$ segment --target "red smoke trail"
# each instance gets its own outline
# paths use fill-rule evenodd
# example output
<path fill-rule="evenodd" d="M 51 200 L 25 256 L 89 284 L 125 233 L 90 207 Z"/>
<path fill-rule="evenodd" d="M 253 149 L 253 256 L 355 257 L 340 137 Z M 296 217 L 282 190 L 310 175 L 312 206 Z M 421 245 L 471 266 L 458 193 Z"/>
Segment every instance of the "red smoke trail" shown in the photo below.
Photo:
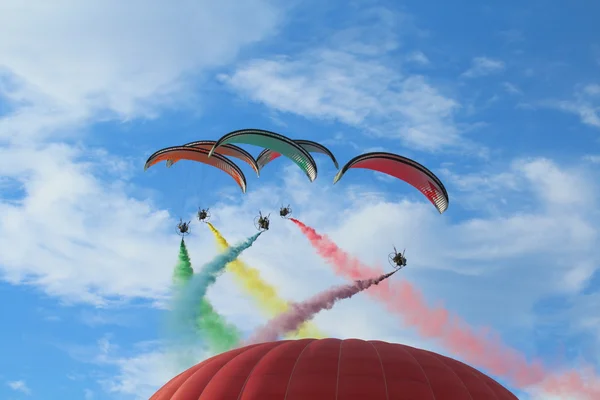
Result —
<path fill-rule="evenodd" d="M 488 332 L 476 332 L 465 322 L 442 307 L 432 308 L 426 302 L 422 293 L 407 281 L 396 281 L 392 284 L 387 281 L 368 290 L 367 294 L 383 302 L 389 311 L 402 316 L 407 324 L 416 328 L 423 337 L 439 339 L 445 347 L 459 355 L 467 362 L 487 370 L 494 375 L 508 378 L 512 384 L 521 389 L 539 385 L 540 389 L 550 394 L 563 396 L 570 395 L 579 395 L 581 399 L 600 400 L 600 382 L 592 371 L 585 377 L 580 373 L 573 371 L 558 375 L 551 376 L 540 362 L 528 362 L 522 354 L 504 344 L 498 336 L 490 337 Z M 318 233 L 298 220 L 291 218 L 309 240 L 320 256 L 332 265 L 336 274 L 353 280 L 362 279 L 382 273 L 381 268 L 370 267 L 343 251 L 329 238 Z"/>
<path fill-rule="evenodd" d="M 358 280 L 351 284 L 336 286 L 318 294 L 300 303 L 291 304 L 287 311 L 273 318 L 265 325 L 257 330 L 244 345 L 274 341 L 280 336 L 286 333 L 295 331 L 305 322 L 311 319 L 319 312 L 326 309 L 331 309 L 337 301 L 349 298 L 367 289 L 373 285 L 377 285 L 397 272 L 397 270 L 390 273 L 374 278 L 363 280 Z"/>

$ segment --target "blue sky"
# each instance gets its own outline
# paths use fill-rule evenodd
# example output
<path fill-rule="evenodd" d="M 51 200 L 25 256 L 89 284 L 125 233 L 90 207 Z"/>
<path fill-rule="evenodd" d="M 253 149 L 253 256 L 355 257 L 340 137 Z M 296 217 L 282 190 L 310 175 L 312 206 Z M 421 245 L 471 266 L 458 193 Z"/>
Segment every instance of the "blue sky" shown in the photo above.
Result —
<path fill-rule="evenodd" d="M 600 29 L 595 22 L 600 5 L 592 2 L 458 2 L 426 1 L 280 2 L 263 0 L 186 2 L 59 1 L 51 9 L 41 2 L 8 0 L 0 5 L 0 112 L 0 296 L 3 320 L 0 397 L 8 399 L 145 399 L 178 371 L 163 348 L 164 306 L 178 249 L 174 226 L 180 217 L 191 217 L 198 206 L 211 206 L 213 221 L 231 243 L 253 233 L 252 219 L 259 209 L 270 212 L 290 202 L 296 216 L 333 237 L 344 248 L 370 263 L 384 262 L 392 245 L 407 249 L 410 265 L 402 275 L 420 288 L 431 304 L 439 302 L 474 326 L 491 326 L 509 345 L 552 366 L 573 367 L 599 359 L 598 228 L 600 141 Z M 143 161 L 158 148 L 216 137 L 248 126 L 325 143 L 342 163 L 363 152 L 379 148 L 414 158 L 438 174 L 450 192 L 450 209 L 442 216 L 410 186 L 357 170 L 332 187 L 334 168 L 325 157 L 317 156 L 320 177 L 312 184 L 286 159 L 275 160 L 257 179 L 247 165 L 240 165 L 248 179 L 248 194 L 240 194 L 233 181 L 221 172 L 183 162 L 167 170 L 162 164 L 143 172 Z M 297 301 L 340 282 L 291 225 L 280 220 L 243 257 L 288 299 Z M 459 358 L 434 340 L 426 340 L 374 302 L 358 296 L 315 318 L 317 325 L 334 337 L 357 337 L 407 343 Z M 246 333 L 267 321 L 225 275 L 208 294 L 219 311 Z M 188 245 L 196 269 L 217 253 L 209 231 L 195 225 Z"/>

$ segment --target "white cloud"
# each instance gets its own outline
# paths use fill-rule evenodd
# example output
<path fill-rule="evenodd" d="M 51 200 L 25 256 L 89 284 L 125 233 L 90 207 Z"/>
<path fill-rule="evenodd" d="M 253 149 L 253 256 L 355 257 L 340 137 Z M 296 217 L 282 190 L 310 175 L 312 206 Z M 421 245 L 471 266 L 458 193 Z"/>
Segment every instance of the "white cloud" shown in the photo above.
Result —
<path fill-rule="evenodd" d="M 583 90 L 584 92 L 585 93 L 591 96 L 595 96 L 600 95 L 600 85 L 598 84 L 592 84 L 585 86 Z"/>
<path fill-rule="evenodd" d="M 140 296 L 156 298 L 166 291 L 169 273 L 159 265 L 173 261 L 168 251 L 176 241 L 164 224 L 170 220 L 167 212 L 157 209 L 148 201 L 130 198 L 131 184 L 126 179 L 126 163 L 100 151 L 57 142 L 84 132 L 91 120 L 108 117 L 102 112 L 118 114 L 122 118 L 151 115 L 160 106 L 185 98 L 188 90 L 182 83 L 189 76 L 232 61 L 242 47 L 262 39 L 276 28 L 280 14 L 268 1 L 232 2 L 161 2 L 148 5 L 142 2 L 88 2 L 84 5 L 68 0 L 62 0 L 48 8 L 43 2 L 4 1 L 0 7 L 0 37 L 11 38 L 0 42 L 0 90 L 16 109 L 0 118 L 0 137 L 9 147 L 0 147 L 0 184 L 17 198 L 3 198 L 0 207 L 0 264 L 7 280 L 42 286 L 48 292 L 62 297 L 99 303 L 111 296 Z M 140 286 L 134 283 L 142 275 L 155 277 Z M 156 249 L 159 255 L 148 256 L 146 245 Z M 252 19 L 253 28 L 249 32 L 243 23 Z"/>
<path fill-rule="evenodd" d="M 15 1 L 0 5 L 0 36 L 16 38 L 0 46 L 0 59 L 14 84 L 3 86 L 4 93 L 21 108 L 0 120 L 0 138 L 14 142 L 10 148 L 0 148 L 1 184 L 23 191 L 23 199 L 3 199 L 0 205 L 0 265 L 7 280 L 35 285 L 68 301 L 100 304 L 133 297 L 163 300 L 167 293 L 179 238 L 173 236 L 173 218 L 147 201 L 132 198 L 121 160 L 102 154 L 102 169 L 109 165 L 108 180 L 99 179 L 98 151 L 65 144 L 13 140 L 17 137 L 51 137 L 54 142 L 81 130 L 87 117 L 102 118 L 98 111 L 108 111 L 124 118 L 152 115 L 156 106 L 175 102 L 174 92 L 185 91 L 180 78 L 231 61 L 241 46 L 259 40 L 274 29 L 278 12 L 263 2 L 225 2 L 177 7 L 171 2 L 160 5 L 104 3 L 82 5 L 66 1 L 31 8 Z M 242 203 L 213 205 L 214 221 L 232 243 L 252 233 L 251 221 L 258 207 L 275 209 L 283 201 L 292 203 L 297 216 L 327 233 L 368 263 L 384 263 L 392 244 L 408 248 L 410 264 L 402 276 L 421 287 L 430 301 L 443 299 L 469 322 L 510 328 L 530 326 L 532 305 L 544 296 L 563 291 L 576 292 L 598 263 L 596 202 L 591 178 L 583 188 L 579 170 L 567 171 L 544 159 L 521 161 L 499 175 L 459 177 L 455 189 L 474 197 L 479 191 L 466 181 L 491 182 L 487 195 L 491 204 L 508 191 L 537 206 L 511 209 L 511 213 L 456 222 L 450 213 L 441 217 L 411 189 L 404 187 L 409 199 L 392 204 L 378 188 L 352 185 L 350 179 L 333 187 L 320 181 L 310 184 L 296 172 L 287 176 L 287 185 L 267 186 L 248 194 Z M 433 149 L 457 143 L 460 135 L 453 120 L 458 103 L 442 94 L 422 76 L 409 76 L 369 56 L 383 53 L 396 43 L 387 40 L 383 47 L 370 43 L 345 49 L 326 47 L 297 56 L 252 61 L 223 79 L 234 88 L 274 108 L 315 118 L 335 119 L 354 126 L 377 125 L 372 134 L 393 133 L 415 147 Z M 343 280 L 333 275 L 291 223 L 279 221 L 242 257 L 260 270 L 264 278 L 278 288 L 284 299 L 299 300 Z M 316 321 L 330 336 L 354 336 L 407 342 L 436 350 L 435 343 L 418 341 L 417 335 L 364 296 L 358 296 L 317 317 Z M 109 340 L 102 340 L 98 361 L 119 368 L 119 376 L 103 381 L 109 391 L 145 397 L 182 367 L 163 350 L 145 349 L 134 355 L 117 355 Z M 225 276 L 208 292 L 218 311 L 247 331 L 265 319 Z M 211 236 L 193 234 L 188 241 L 195 268 L 213 256 Z M 249 31 L 246 20 L 254 21 Z"/>
<path fill-rule="evenodd" d="M 442 169 L 440 175 L 461 191 L 455 193 L 456 201 L 479 214 L 486 213 L 502 216 L 517 210 L 533 210 L 542 207 L 553 207 L 562 211 L 583 206 L 592 209 L 597 200 L 597 187 L 589 184 L 596 179 L 582 168 L 560 168 L 550 160 L 542 158 L 534 159 L 519 159 L 511 163 L 506 171 L 494 173 L 490 172 L 483 172 L 472 174 L 455 174 L 446 169 Z M 534 191 L 541 201 L 536 198 L 522 196 L 529 191 Z"/>
<path fill-rule="evenodd" d="M 262 188 L 248 194 L 241 205 L 213 205 L 214 223 L 232 243 L 251 233 L 251 222 L 257 209 L 276 209 L 284 199 L 292 203 L 298 216 L 333 236 L 340 244 L 368 262 L 382 262 L 393 244 L 410 249 L 411 265 L 405 275 L 425 286 L 432 283 L 424 278 L 442 270 L 478 275 L 482 290 L 500 275 L 506 280 L 518 272 L 522 278 L 520 285 L 533 285 L 528 292 L 513 297 L 515 321 L 528 315 L 530 307 L 540 296 L 564 290 L 563 280 L 570 276 L 574 291 L 581 285 L 577 270 L 589 271 L 589 261 L 598 256 L 594 246 L 597 235 L 593 210 L 596 205 L 592 179 L 582 181 L 579 170 L 564 170 L 547 160 L 531 160 L 515 163 L 510 171 L 487 179 L 497 186 L 487 202 L 499 201 L 495 193 L 514 192 L 527 201 L 507 214 L 455 223 L 435 214 L 431 205 L 422 202 L 421 196 L 407 188 L 407 193 L 420 202 L 387 203 L 376 187 L 366 188 L 345 183 L 332 187 L 325 183 L 308 184 L 300 175 L 293 173 L 284 186 Z M 138 296 L 159 299 L 166 295 L 175 258 L 178 238 L 171 235 L 173 221 L 166 213 L 153 210 L 150 205 L 127 198 L 117 185 L 101 186 L 84 167 L 56 167 L 57 160 L 72 161 L 73 155 L 64 147 L 58 147 L 53 154 L 61 157 L 39 158 L 43 167 L 30 166 L 30 180 L 25 183 L 28 196 L 21 206 L 2 205 L 2 264 L 5 272 L 15 280 L 24 279 L 43 288 L 50 293 L 74 300 L 102 303 L 105 298 Z M 275 221 L 272 229 L 244 254 L 244 259 L 260 268 L 265 278 L 279 288 L 286 299 L 299 300 L 338 281 L 289 222 Z M 188 240 L 193 263 L 197 268 L 214 254 L 196 249 L 214 249 L 211 236 L 194 234 Z M 232 311 L 244 304 L 244 297 L 236 294 L 236 287 L 216 286 L 210 295 L 217 302 L 216 293 L 226 293 L 231 302 L 223 302 L 219 308 L 226 314 L 240 318 L 240 312 Z M 501 291 L 491 290 L 482 294 L 481 304 L 491 304 L 502 296 Z M 462 184 L 462 192 L 476 197 L 481 185 Z M 258 316 L 246 322 L 252 327 L 261 321 Z M 320 198 L 318 209 L 312 203 L 314 198 Z M 539 278 L 539 271 L 544 271 L 544 279 Z"/>
<path fill-rule="evenodd" d="M 461 75 L 468 78 L 473 78 L 485 76 L 501 72 L 505 69 L 505 63 L 502 61 L 493 59 L 486 57 L 475 57 L 472 61 L 472 66 L 466 71 Z"/>
<path fill-rule="evenodd" d="M 353 54 L 327 50 L 314 55 L 312 60 L 295 60 L 289 57 L 282 57 L 272 60 L 256 60 L 246 63 L 231 76 L 222 75 L 221 79 L 253 100 L 262 102 L 281 111 L 293 112 L 310 117 L 338 119 L 347 124 L 360 124 L 373 108 L 379 105 L 373 94 L 386 91 L 394 76 L 386 67 L 379 65 L 361 61 Z M 366 97 L 361 89 L 366 86 L 372 94 Z M 359 104 L 367 105 L 361 111 Z"/>
<path fill-rule="evenodd" d="M 544 198 L 545 202 L 550 205 L 558 205 L 562 207 L 573 206 L 579 207 L 584 206 L 592 208 L 596 200 L 596 187 L 590 184 L 589 179 L 594 179 L 581 170 L 573 170 L 565 169 L 561 170 L 558 166 L 548 159 L 535 159 L 518 163 L 517 167 L 521 170 L 526 178 L 530 180 L 536 189 L 539 190 L 539 195 Z"/>
<path fill-rule="evenodd" d="M 0 263 L 7 278 L 14 282 L 23 281 L 43 287 L 48 293 L 73 299 L 100 302 L 107 296 L 158 296 L 167 289 L 169 273 L 160 266 L 171 262 L 168 252 L 178 241 L 166 232 L 165 224 L 171 221 L 167 212 L 156 210 L 149 202 L 131 199 L 117 175 L 111 183 L 103 183 L 94 176 L 102 167 L 100 158 L 94 163 L 86 162 L 80 157 L 91 156 L 85 150 L 61 145 L 50 145 L 36 151 L 25 149 L 0 150 L 3 174 L 18 181 L 25 193 L 25 198 L 17 203 L 6 201 L 0 204 Z M 151 255 L 144 249 L 150 246 L 159 252 Z M 152 277 L 142 283 L 140 276 Z"/>
<path fill-rule="evenodd" d="M 293 204 L 295 215 L 335 239 L 340 245 L 370 264 L 384 263 L 392 245 L 408 248 L 410 266 L 402 275 L 422 289 L 429 301 L 444 299 L 451 309 L 476 325 L 527 329 L 531 323 L 533 306 L 540 298 L 557 293 L 576 293 L 596 267 L 597 222 L 594 179 L 585 180 L 581 169 L 561 168 L 545 158 L 514 162 L 507 171 L 485 177 L 471 176 L 448 180 L 450 193 L 476 196 L 482 187 L 490 187 L 490 202 L 498 201 L 498 193 L 514 192 L 525 205 L 503 215 L 458 222 L 440 216 L 412 188 L 399 184 L 412 200 L 390 203 L 376 185 L 367 187 L 351 184 L 351 177 L 334 187 L 323 181 L 309 183 L 295 168 L 283 175 L 287 183 L 272 187 L 267 185 L 247 194 L 243 203 L 212 205 L 213 221 L 231 243 L 252 233 L 251 221 L 257 209 L 276 209 L 284 200 Z M 34 274 L 30 281 L 54 294 L 70 300 L 100 303 L 105 296 L 162 298 L 168 289 L 178 238 L 172 236 L 172 219 L 148 205 L 127 198 L 117 185 L 102 185 L 93 177 L 94 163 L 72 164 L 77 158 L 77 149 L 56 145 L 41 152 L 40 165 L 29 164 L 24 184 L 28 195 L 22 205 L 2 206 L 2 243 L 11 252 L 1 251 L 3 269 L 14 277 Z M 344 280 L 335 277 L 293 225 L 277 218 L 270 229 L 242 258 L 260 269 L 263 278 L 274 285 L 284 298 L 297 301 Z M 317 316 L 315 322 L 333 337 L 383 338 L 446 352 L 431 342 L 419 340 L 416 334 L 365 296 L 358 296 Z M 122 393 L 149 393 L 176 373 L 177 364 L 161 351 L 142 352 L 133 356 L 111 356 L 111 364 L 122 371 L 117 378 L 105 378 L 105 388 Z M 219 311 L 246 332 L 264 322 L 265 318 L 224 274 L 208 294 Z M 196 269 L 212 257 L 215 246 L 208 232 L 190 236 L 187 243 Z M 25 172 L 7 158 L 7 172 L 16 176 Z M 154 370 L 155 364 L 172 365 L 167 370 Z M 104 353 L 110 353 L 110 342 L 103 342 Z M 473 295 L 479 299 L 475 306 L 472 302 Z M 527 207 L 528 202 L 536 205 L 532 210 Z M 506 299 L 505 290 L 514 293 Z M 356 324 L 357 318 L 368 323 Z"/>
<path fill-rule="evenodd" d="M 147 3 L 142 1 L 122 2 L 116 0 L 79 2 L 71 0 L 59 0 L 50 6 L 40 1 L 6 0 L 0 7 L 0 37 L 11 39 L 0 41 L 0 70 L 7 74 L 13 83 L 5 95 L 22 104 L 36 104 L 47 118 L 63 118 L 65 114 L 79 117 L 90 116 L 90 112 L 111 112 L 123 118 L 154 115 L 157 106 L 177 104 L 194 94 L 185 79 L 200 75 L 208 69 L 231 62 L 242 47 L 260 40 L 274 31 L 280 19 L 280 12 L 266 0 L 253 0 L 242 2 L 227 0 L 216 3 L 208 1 L 192 2 L 184 0 Z M 252 29 L 247 29 L 246 21 L 252 21 Z"/>
<path fill-rule="evenodd" d="M 593 181 L 580 181 L 581 171 L 561 168 L 547 159 L 515 161 L 502 178 L 490 177 L 489 182 L 497 182 L 497 192 L 514 191 L 524 200 L 536 203 L 534 210 L 519 208 L 500 217 L 478 218 L 456 223 L 435 213 L 431 205 L 422 201 L 391 203 L 374 187 L 368 188 L 346 184 L 334 189 L 327 184 L 309 183 L 298 173 L 292 172 L 287 185 L 262 188 L 248 195 L 246 201 L 240 205 L 216 205 L 212 207 L 215 224 L 231 243 L 248 236 L 248 223 L 257 208 L 276 208 L 286 193 L 298 217 L 331 236 L 339 245 L 373 265 L 386 262 L 386 256 L 393 244 L 408 248 L 410 267 L 403 271 L 403 276 L 422 290 L 430 302 L 443 300 L 451 309 L 475 325 L 489 325 L 503 329 L 529 329 L 534 322 L 533 307 L 540 299 L 559 293 L 575 295 L 596 267 L 600 255 L 596 247 L 598 218 L 594 214 L 593 191 L 585 190 Z M 342 281 L 317 256 L 294 226 L 286 221 L 275 220 L 269 232 L 242 256 L 250 265 L 259 267 L 263 278 L 277 287 L 284 298 L 297 301 Z M 378 304 L 360 295 L 317 316 L 315 322 L 332 337 L 382 338 L 391 341 L 408 343 L 448 354 L 434 342 L 422 341 L 396 317 L 386 314 Z M 208 293 L 218 310 L 247 331 L 264 322 L 265 318 L 258 310 L 250 311 L 252 305 L 224 275 Z M 122 367 L 128 369 L 111 388 L 118 391 L 134 392 L 135 382 L 153 382 L 157 385 L 164 383 L 167 373 L 151 379 L 145 375 L 157 373 L 146 365 L 161 363 L 161 354 L 144 355 L 132 364 L 123 360 Z M 193 262 L 196 267 L 210 254 L 200 255 L 194 249 L 214 249 L 210 238 L 193 235 L 188 239 Z M 553 181 L 574 193 L 568 196 L 555 192 L 547 185 Z M 462 190 L 475 196 L 479 188 L 464 186 Z M 319 198 L 319 208 L 312 205 L 315 198 Z"/>
<path fill-rule="evenodd" d="M 11 381 L 7 382 L 7 384 L 11 389 L 15 391 L 24 393 L 24 394 L 28 395 L 32 394 L 30 389 L 24 380 L 18 380 L 16 381 Z"/>
<path fill-rule="evenodd" d="M 292 113 L 315 119 L 334 120 L 361 128 L 374 135 L 389 138 L 399 138 L 409 145 L 428 150 L 457 144 L 459 140 L 459 131 L 453 123 L 454 112 L 460 107 L 456 101 L 444 96 L 422 76 L 406 76 L 380 63 L 337 50 L 324 49 L 319 51 L 310 52 L 299 58 L 283 57 L 247 62 L 231 75 L 221 75 L 220 79 L 247 98 L 282 112 Z"/>
<path fill-rule="evenodd" d="M 157 351 L 141 353 L 137 355 L 129 357 L 121 357 L 115 356 L 105 357 L 104 363 L 112 365 L 120 371 L 115 377 L 102 380 L 101 382 L 106 390 L 110 393 L 118 393 L 132 396 L 129 398 L 143 400 L 148 399 L 160 386 L 182 371 L 195 363 L 190 361 L 189 365 L 180 365 L 176 355 L 171 352 Z"/>
<path fill-rule="evenodd" d="M 507 92 L 511 94 L 522 94 L 522 92 L 515 84 L 508 82 L 503 82 L 503 86 L 506 91 Z"/>
<path fill-rule="evenodd" d="M 128 348 L 122 348 L 113 342 L 113 338 L 109 334 L 98 340 L 94 345 L 66 345 L 58 346 L 66 350 L 74 360 L 91 365 L 93 374 L 78 376 L 70 379 L 82 380 L 91 378 L 97 380 L 103 390 L 113 395 L 117 393 L 132 399 L 147 399 L 162 385 L 179 373 L 205 358 L 201 351 L 189 347 L 184 350 L 173 347 L 166 347 L 158 342 L 139 342 Z M 90 389 L 85 389 L 83 394 L 89 398 L 94 398 L 95 394 Z"/>
<path fill-rule="evenodd" d="M 600 128 L 600 85 L 594 84 L 590 84 L 578 89 L 575 94 L 573 99 L 569 100 L 555 101 L 549 101 L 543 102 L 543 105 L 550 107 L 579 116 L 582 123 L 596 128 Z"/>
<path fill-rule="evenodd" d="M 417 64 L 424 65 L 429 65 L 430 63 L 429 59 L 428 58 L 423 52 L 418 51 L 416 52 L 410 53 L 407 57 L 407 61 L 413 62 Z"/>
<path fill-rule="evenodd" d="M 158 344 L 149 347 L 143 348 L 124 356 L 118 351 L 106 352 L 95 358 L 92 362 L 102 365 L 114 367 L 117 371 L 113 376 L 101 378 L 99 382 L 107 392 L 125 395 L 129 398 L 142 400 L 147 399 L 163 385 L 179 373 L 212 355 L 196 349 L 187 357 L 183 356 L 185 351 L 189 352 L 189 347 L 181 351 Z M 426 347 L 435 351 L 443 351 L 434 344 L 424 346 L 425 342 L 416 338 L 414 333 L 398 335 L 397 323 L 394 318 L 381 313 L 381 309 L 375 306 L 365 307 L 356 302 L 341 302 L 335 306 L 337 315 L 345 322 L 343 327 L 338 324 L 340 319 L 322 318 L 318 319 L 319 327 L 331 333 L 331 337 L 342 338 L 359 338 L 399 342 L 412 346 Z M 375 314 L 379 314 L 381 321 L 374 327 L 363 323 Z"/>
<path fill-rule="evenodd" d="M 85 132 L 88 121 L 107 117 L 103 112 L 118 114 L 122 118 L 149 116 L 159 107 L 186 98 L 188 89 L 182 84 L 186 78 L 231 61 L 242 47 L 264 38 L 277 26 L 280 12 L 266 1 L 212 4 L 181 2 L 146 3 L 89 2 L 84 5 L 65 0 L 48 7 L 40 2 L 27 5 L 16 1 L 3 2 L 0 8 L 0 36 L 11 39 L 0 43 L 1 94 L 16 108 L 0 118 L 0 138 L 10 146 L 0 148 L 1 185 L 16 193 L 16 199 L 3 198 L 0 207 L 0 263 L 5 279 L 41 286 L 49 293 L 71 300 L 105 303 L 108 297 L 142 297 L 159 298 L 167 291 L 170 272 L 160 266 L 173 262 L 168 250 L 176 241 L 164 224 L 170 220 L 167 212 L 155 209 L 150 202 L 128 197 L 132 188 L 127 181 L 123 161 L 85 148 L 56 142 Z M 141 275 L 154 276 L 148 286 L 134 283 Z M 159 255 L 148 256 L 144 246 L 157 248 Z M 253 28 L 249 33 L 242 22 L 253 20 Z M 109 181 L 98 179 L 101 168 Z"/>
<path fill-rule="evenodd" d="M 600 155 L 585 155 L 583 158 L 583 160 L 588 161 L 588 162 L 597 164 L 600 163 Z"/>
<path fill-rule="evenodd" d="M 332 236 L 340 245 L 370 264 L 383 263 L 392 245 L 407 247 L 411 266 L 402 273 L 425 292 L 429 301 L 444 299 L 450 308 L 473 324 L 527 329 L 531 323 L 533 306 L 540 298 L 557 293 L 576 293 L 597 264 L 597 222 L 594 180 L 578 169 L 561 168 L 547 159 L 518 160 L 497 175 L 456 177 L 449 187 L 451 196 L 477 196 L 483 187 L 489 191 L 488 206 L 508 192 L 520 197 L 519 206 L 500 216 L 482 217 L 458 223 L 436 214 L 415 190 L 399 183 L 398 188 L 406 191 L 409 199 L 391 204 L 376 185 L 365 187 L 352 184 L 351 175 L 334 187 L 324 180 L 310 183 L 294 169 L 284 175 L 287 183 L 272 187 L 267 185 L 247 194 L 242 203 L 213 205 L 214 222 L 231 243 L 252 233 L 251 221 L 257 209 L 276 209 L 283 201 L 292 203 L 297 216 Z M 111 162 L 113 183 L 99 182 L 92 151 L 63 145 L 47 145 L 34 152 L 24 147 L 0 158 L 5 175 L 22 183 L 26 197 L 21 203 L 3 203 L 0 214 L 1 266 L 12 280 L 24 279 L 63 299 L 101 304 L 112 298 L 137 296 L 161 300 L 166 296 L 179 239 L 172 235 L 173 221 L 166 212 L 157 210 L 149 203 L 131 199 L 119 178 L 123 166 L 117 160 Z M 273 226 L 243 257 L 249 264 L 260 268 L 263 278 L 277 287 L 284 298 L 297 301 L 340 282 L 290 223 L 278 219 Z M 420 341 L 412 331 L 365 296 L 358 296 L 315 318 L 319 326 L 333 337 L 385 338 L 445 352 L 433 343 Z M 142 393 L 148 393 L 175 373 L 171 367 L 161 373 L 149 366 L 166 362 L 162 352 L 117 358 L 113 365 L 122 371 L 118 378 L 107 378 L 104 383 L 112 392 L 135 393 L 143 381 Z M 266 320 L 225 276 L 208 293 L 220 313 L 246 331 Z M 189 236 L 188 244 L 196 269 L 213 256 L 214 244 L 208 233 Z M 368 324 L 355 324 L 357 317 L 370 319 Z M 23 166 L 19 159 L 34 160 Z M 506 298 L 505 291 L 512 290 L 511 298 Z M 473 295 L 479 299 L 475 306 L 472 301 Z"/>
<path fill-rule="evenodd" d="M 370 38 L 384 36 L 380 28 L 364 28 L 361 35 L 343 36 L 344 42 L 337 36 L 317 47 L 298 54 L 255 59 L 243 62 L 233 73 L 219 75 L 220 80 L 244 97 L 278 111 L 300 115 L 307 118 L 341 122 L 356 127 L 369 134 L 388 139 L 400 139 L 407 145 L 426 150 L 436 150 L 440 148 L 462 144 L 459 130 L 453 120 L 461 105 L 420 75 L 405 75 L 398 60 L 392 58 L 389 47 L 381 42 L 376 50 Z M 427 60 L 422 53 L 413 53 L 408 56 L 415 61 L 423 62 Z M 371 51 L 359 51 L 366 45 Z"/>
<path fill-rule="evenodd" d="M 558 103 L 557 104 L 557 108 L 570 113 L 578 115 L 582 123 L 588 125 L 598 128 L 600 128 L 600 107 L 595 106 L 585 101 L 579 101 L 575 102 L 571 101 L 563 101 Z"/>

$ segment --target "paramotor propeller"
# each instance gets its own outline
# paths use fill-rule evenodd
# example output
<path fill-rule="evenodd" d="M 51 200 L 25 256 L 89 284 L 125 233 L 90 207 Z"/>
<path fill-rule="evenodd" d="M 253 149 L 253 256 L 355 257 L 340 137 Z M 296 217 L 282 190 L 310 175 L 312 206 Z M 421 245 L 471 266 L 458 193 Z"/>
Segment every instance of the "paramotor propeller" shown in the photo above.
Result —
<path fill-rule="evenodd" d="M 396 269 L 401 269 L 407 265 L 407 260 L 405 256 L 404 257 L 405 249 L 402 253 L 398 253 L 394 245 L 394 250 L 393 252 L 389 254 L 388 259 L 389 262 L 392 267 Z"/>
<path fill-rule="evenodd" d="M 259 211 L 259 215 L 255 218 L 254 223 L 256 228 L 260 231 L 265 231 L 269 229 L 270 221 L 269 222 L 270 213 L 268 216 L 264 216 L 263 217 L 262 212 Z"/>
<path fill-rule="evenodd" d="M 283 207 L 283 205 L 280 209 L 280 216 L 285 219 L 289 219 L 291 214 L 292 214 L 292 210 L 289 204 L 287 207 Z"/>
<path fill-rule="evenodd" d="M 199 209 L 199 211 L 197 213 L 197 217 L 200 222 L 208 222 L 208 220 L 210 220 L 211 215 L 208 207 L 207 209 Z"/>
<path fill-rule="evenodd" d="M 177 226 L 178 232 L 177 230 L 178 235 L 179 235 L 183 237 L 187 236 L 190 232 L 190 225 L 191 221 L 187 222 L 183 222 L 181 218 L 180 221 Z"/>

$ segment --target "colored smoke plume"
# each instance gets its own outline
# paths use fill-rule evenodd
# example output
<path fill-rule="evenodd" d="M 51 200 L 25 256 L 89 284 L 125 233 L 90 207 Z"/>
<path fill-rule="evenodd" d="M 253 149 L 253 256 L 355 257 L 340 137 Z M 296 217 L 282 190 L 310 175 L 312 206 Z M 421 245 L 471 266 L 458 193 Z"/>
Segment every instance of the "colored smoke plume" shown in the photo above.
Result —
<path fill-rule="evenodd" d="M 274 286 L 270 285 L 261 278 L 260 271 L 247 265 L 242 261 L 237 259 L 226 265 L 227 271 L 232 273 L 235 282 L 242 287 L 242 289 L 256 301 L 259 308 L 266 313 L 269 318 L 285 312 L 289 310 L 289 304 L 278 295 L 277 290 Z M 289 337 L 304 338 L 322 338 L 326 336 L 321 332 L 312 324 L 307 322 L 307 323 L 300 325 L 297 331 Z M 214 226 L 209 222 L 206 223 L 214 236 L 220 251 L 226 250 L 229 246 L 228 242 Z"/>
<path fill-rule="evenodd" d="M 178 261 L 173 272 L 173 283 L 178 287 L 189 281 L 194 272 L 191 264 L 191 260 L 183 237 L 180 243 L 180 249 L 178 257 Z"/>
<path fill-rule="evenodd" d="M 501 339 L 475 331 L 464 321 L 442 307 L 433 308 L 428 305 L 422 293 L 407 281 L 397 281 L 393 283 L 385 282 L 367 291 L 367 294 L 381 301 L 390 312 L 402 316 L 406 324 L 416 328 L 423 337 L 439 340 L 445 347 L 471 364 L 487 370 L 491 374 L 507 378 L 514 386 L 522 389 L 536 387 L 549 394 L 563 396 L 580 396 L 576 399 L 600 400 L 600 381 L 596 374 L 571 371 L 559 374 L 552 374 L 538 361 L 528 362 L 524 355 L 502 343 Z M 381 269 L 370 267 L 343 251 L 328 237 L 319 234 L 314 230 L 293 217 L 291 221 L 298 226 L 322 258 L 332 265 L 336 274 L 352 280 L 361 279 L 381 273 Z"/>
<path fill-rule="evenodd" d="M 219 315 L 205 298 L 207 290 L 216 280 L 227 264 L 235 259 L 246 249 L 250 247 L 261 234 L 260 231 L 240 244 L 229 248 L 204 266 L 201 271 L 188 278 L 187 282 L 179 287 L 174 300 L 172 323 L 175 330 L 184 339 L 192 340 L 199 332 L 202 339 L 210 340 L 209 346 L 213 350 L 233 347 L 239 340 L 239 333 Z M 186 257 L 189 263 L 189 256 Z"/>
<path fill-rule="evenodd" d="M 272 341 L 276 340 L 285 333 L 296 330 L 301 324 L 311 319 L 320 311 L 332 308 L 337 301 L 349 298 L 374 285 L 378 285 L 379 283 L 393 275 L 396 271 L 374 278 L 356 281 L 352 284 L 337 286 L 320 293 L 300 303 L 296 303 L 292 304 L 289 310 L 279 315 L 271 320 L 264 326 L 256 331 L 245 344 L 252 344 Z"/>
<path fill-rule="evenodd" d="M 228 323 L 223 316 L 218 313 L 207 299 L 202 298 L 198 307 L 198 316 L 196 322 L 199 335 L 205 340 L 211 352 L 217 354 L 230 350 L 238 345 L 241 339 L 241 334 L 234 325 Z"/>

